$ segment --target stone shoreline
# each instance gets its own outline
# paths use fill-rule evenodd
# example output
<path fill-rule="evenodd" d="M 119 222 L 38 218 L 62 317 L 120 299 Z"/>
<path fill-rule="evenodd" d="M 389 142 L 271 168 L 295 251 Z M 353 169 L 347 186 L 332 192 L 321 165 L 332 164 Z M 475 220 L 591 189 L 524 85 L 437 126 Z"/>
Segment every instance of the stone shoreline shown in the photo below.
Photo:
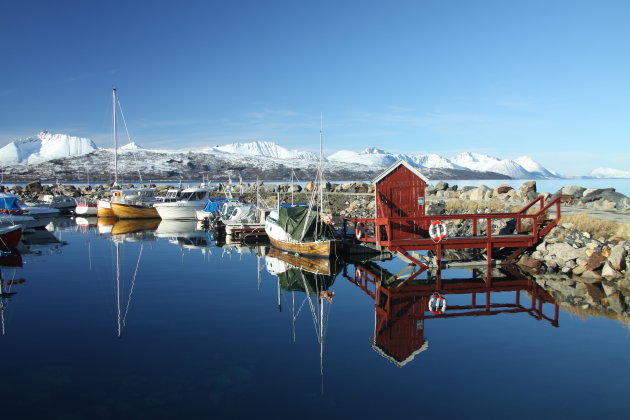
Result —
<path fill-rule="evenodd" d="M 518 264 L 533 275 L 541 285 L 554 291 L 563 298 L 565 304 L 583 311 L 587 309 L 606 312 L 630 319 L 630 276 L 629 265 L 630 245 L 627 237 L 594 237 L 593 233 L 577 230 L 574 224 L 561 222 L 544 239 L 538 246 L 520 257 Z M 565 196 L 567 203 L 562 206 L 570 213 L 583 212 L 597 217 L 603 214 L 610 220 L 630 226 L 630 198 L 616 192 L 612 189 L 588 189 L 577 186 L 567 186 L 554 193 L 537 193 L 535 181 L 527 181 L 518 190 L 506 185 L 492 189 L 485 186 L 457 188 L 444 182 L 426 186 L 426 214 L 485 213 L 518 209 L 539 195 L 544 195 L 547 199 L 560 195 Z M 357 182 L 342 184 L 327 184 L 326 202 L 337 220 L 344 217 L 374 217 L 373 185 Z M 266 185 L 261 181 L 258 186 L 250 184 L 232 190 L 242 192 L 243 201 L 256 202 L 257 195 L 265 199 L 267 205 L 274 206 L 280 195 L 282 201 L 306 202 L 314 186 L 309 182 L 304 190 L 298 185 L 292 187 L 288 184 Z M 100 185 L 93 188 L 65 185 L 53 186 L 32 182 L 23 188 L 15 187 L 10 191 L 26 199 L 35 199 L 43 194 L 57 194 L 93 200 L 111 195 L 111 185 Z M 449 233 L 457 236 L 470 234 L 470 226 L 463 224 L 449 226 Z M 493 231 L 514 229 L 507 220 L 494 224 Z M 158 185 L 157 190 L 161 195 L 171 187 Z M 223 188 L 220 184 L 216 195 L 224 196 Z M 477 257 L 484 257 L 478 252 L 470 252 Z M 475 211 L 466 211 L 473 203 Z"/>

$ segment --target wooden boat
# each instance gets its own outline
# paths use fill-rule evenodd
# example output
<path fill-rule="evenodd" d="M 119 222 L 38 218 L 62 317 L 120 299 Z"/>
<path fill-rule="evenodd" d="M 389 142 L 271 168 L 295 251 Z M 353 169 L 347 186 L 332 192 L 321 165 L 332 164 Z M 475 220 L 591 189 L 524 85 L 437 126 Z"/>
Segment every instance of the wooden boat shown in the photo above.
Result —
<path fill-rule="evenodd" d="M 107 200 L 99 200 L 97 204 L 97 216 L 99 217 L 114 218 L 116 217 L 111 207 L 111 203 Z"/>
<path fill-rule="evenodd" d="M 153 205 L 145 204 L 119 203 L 112 202 L 110 203 L 112 212 L 120 219 L 161 219 L 156 209 Z"/>
<path fill-rule="evenodd" d="M 22 237 L 23 229 L 21 225 L 15 225 L 11 226 L 0 228 L 0 248 L 4 249 L 9 248 L 16 247 L 19 243 Z"/>
<path fill-rule="evenodd" d="M 287 241 L 283 241 L 275 239 L 269 236 L 269 240 L 272 245 L 277 248 L 291 252 L 306 255 L 322 257 L 328 257 L 336 254 L 338 241 L 329 241 L 301 242 L 292 243 Z"/>
<path fill-rule="evenodd" d="M 331 225 L 323 223 L 319 214 L 315 209 L 306 207 L 283 207 L 278 210 L 272 210 L 266 218 L 265 230 L 273 247 L 284 250 L 305 255 L 324 257 L 331 257 L 336 255 L 341 243 Z"/>
<path fill-rule="evenodd" d="M 324 206 L 323 191 L 325 183 L 323 175 L 322 138 L 323 132 L 320 128 L 320 163 L 315 182 L 316 186 L 308 206 L 301 206 L 281 207 L 270 212 L 266 219 L 265 230 L 273 246 L 284 250 L 301 254 L 322 257 L 331 257 L 335 255 L 341 243 L 332 224 L 332 215 L 325 215 L 321 212 Z"/>

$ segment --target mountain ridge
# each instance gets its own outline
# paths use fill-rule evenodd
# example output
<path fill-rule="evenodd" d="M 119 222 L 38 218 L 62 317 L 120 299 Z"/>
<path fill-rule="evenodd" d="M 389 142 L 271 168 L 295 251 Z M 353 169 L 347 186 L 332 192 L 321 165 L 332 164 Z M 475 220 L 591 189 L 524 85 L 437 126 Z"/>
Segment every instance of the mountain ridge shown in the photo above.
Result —
<path fill-rule="evenodd" d="M 416 168 L 437 171 L 456 172 L 467 171 L 493 173 L 516 179 L 537 179 L 562 178 L 557 172 L 550 171 L 528 156 L 522 156 L 514 160 L 504 159 L 473 152 L 463 152 L 449 159 L 436 154 L 395 154 L 376 147 L 369 147 L 359 152 L 348 150 L 340 150 L 329 155 L 323 159 L 329 166 L 356 167 L 358 172 L 368 172 L 385 168 L 399 160 L 404 160 Z M 230 161 L 247 158 L 249 164 L 262 168 L 271 164 L 296 166 L 296 161 L 302 161 L 302 166 L 317 163 L 320 158 L 312 152 L 296 150 L 290 150 L 269 141 L 253 141 L 182 150 L 156 149 L 143 149 L 135 141 L 118 148 L 121 154 L 132 152 L 136 154 L 140 152 L 153 153 L 157 156 L 174 155 L 183 153 L 212 155 L 217 158 L 222 157 Z M 56 160 L 86 155 L 99 150 L 107 150 L 113 153 L 113 149 L 98 148 L 90 139 L 61 134 L 53 134 L 43 131 L 33 137 L 13 141 L 0 149 L 0 162 L 3 166 L 12 165 L 36 165 Z M 620 171 L 600 171 L 594 176 L 603 177 L 608 173 L 618 175 Z"/>

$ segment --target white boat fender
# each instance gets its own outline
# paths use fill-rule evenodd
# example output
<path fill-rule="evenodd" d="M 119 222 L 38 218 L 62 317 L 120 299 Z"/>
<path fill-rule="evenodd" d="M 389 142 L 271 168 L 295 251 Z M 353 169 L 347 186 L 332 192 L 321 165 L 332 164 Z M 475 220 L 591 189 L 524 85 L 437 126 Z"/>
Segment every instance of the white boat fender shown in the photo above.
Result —
<path fill-rule="evenodd" d="M 361 222 L 357 222 L 355 228 L 355 233 L 357 240 L 362 240 L 363 237 L 364 239 L 366 235 L 365 224 Z"/>
<path fill-rule="evenodd" d="M 428 310 L 434 314 L 437 315 L 443 314 L 446 310 L 447 306 L 447 302 L 445 297 L 441 296 L 440 294 L 436 292 L 431 297 L 428 304 Z M 435 306 L 433 305 L 435 301 Z"/>
<path fill-rule="evenodd" d="M 429 230 L 429 234 L 432 239 L 436 243 L 446 239 L 447 235 L 447 226 L 439 220 L 431 222 Z"/>

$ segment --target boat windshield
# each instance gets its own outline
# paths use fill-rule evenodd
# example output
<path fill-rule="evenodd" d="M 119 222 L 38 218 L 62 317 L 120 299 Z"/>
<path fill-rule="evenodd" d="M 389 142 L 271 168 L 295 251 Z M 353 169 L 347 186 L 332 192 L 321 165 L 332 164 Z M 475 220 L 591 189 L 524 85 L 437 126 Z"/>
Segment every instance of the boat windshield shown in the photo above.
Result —
<path fill-rule="evenodd" d="M 190 201 L 197 201 L 204 200 L 206 196 L 207 192 L 205 191 L 195 191 L 197 192 L 192 192 L 183 198 L 183 200 Z"/>

